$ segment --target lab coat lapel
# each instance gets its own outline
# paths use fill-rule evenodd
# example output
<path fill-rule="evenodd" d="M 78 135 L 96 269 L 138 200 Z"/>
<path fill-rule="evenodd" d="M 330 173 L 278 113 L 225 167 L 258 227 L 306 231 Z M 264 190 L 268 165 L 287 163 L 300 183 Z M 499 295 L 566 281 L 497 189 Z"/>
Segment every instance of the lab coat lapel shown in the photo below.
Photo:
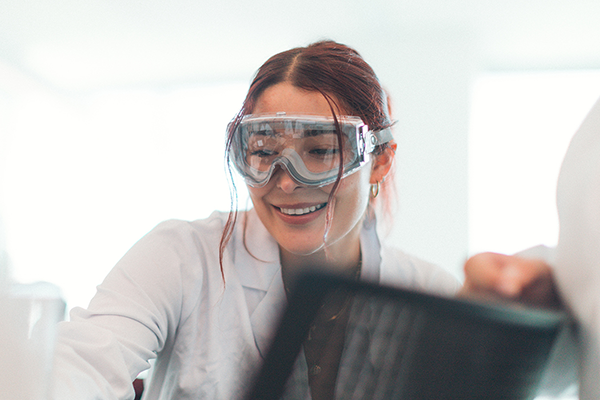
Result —
<path fill-rule="evenodd" d="M 272 282 L 263 299 L 258 305 L 251 317 L 251 323 L 255 338 L 256 344 L 262 357 L 264 358 L 273 338 L 277 324 L 284 309 L 287 301 L 285 295 L 283 284 L 280 273 L 274 275 Z"/>
<path fill-rule="evenodd" d="M 253 209 L 244 214 L 248 219 L 240 224 L 241 228 L 237 231 L 235 265 L 242 284 L 246 290 L 260 291 L 264 293 L 263 297 L 253 310 L 250 310 L 250 320 L 256 344 L 263 359 L 273 337 L 277 322 L 287 303 L 282 279 L 278 245 L 260 221 Z M 245 235 L 242 235 L 244 226 L 246 230 Z"/>

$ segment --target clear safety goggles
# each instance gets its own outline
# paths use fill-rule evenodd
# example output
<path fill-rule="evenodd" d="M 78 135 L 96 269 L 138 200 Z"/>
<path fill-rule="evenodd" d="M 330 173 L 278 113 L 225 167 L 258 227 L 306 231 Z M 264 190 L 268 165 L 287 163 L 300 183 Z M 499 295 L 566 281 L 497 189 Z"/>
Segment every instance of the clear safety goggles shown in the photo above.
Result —
<path fill-rule="evenodd" d="M 317 186 L 324 186 L 336 180 L 340 169 L 340 160 L 343 160 L 343 177 L 350 175 L 369 162 L 371 153 L 376 146 L 391 141 L 393 137 L 389 128 L 375 132 L 371 131 L 359 117 L 343 116 L 337 118 L 342 133 L 341 144 L 336 131 L 335 123 L 332 117 L 304 115 L 287 115 L 283 113 L 272 114 L 245 115 L 236 130 L 230 147 L 230 157 L 236 169 L 250 186 L 261 187 L 268 182 L 277 166 L 285 168 L 293 179 L 302 185 Z"/>

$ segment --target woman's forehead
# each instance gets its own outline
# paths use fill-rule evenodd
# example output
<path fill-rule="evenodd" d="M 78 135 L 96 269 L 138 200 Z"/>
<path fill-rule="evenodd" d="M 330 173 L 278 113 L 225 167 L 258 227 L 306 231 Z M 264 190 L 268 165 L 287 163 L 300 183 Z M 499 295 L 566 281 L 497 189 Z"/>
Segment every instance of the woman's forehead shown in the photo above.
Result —
<path fill-rule="evenodd" d="M 319 91 L 307 91 L 294 86 L 288 82 L 282 82 L 268 88 L 259 96 L 254 105 L 252 112 L 253 114 L 272 113 L 284 112 L 287 114 L 301 114 L 331 116 L 332 114 L 331 108 L 325 97 Z"/>

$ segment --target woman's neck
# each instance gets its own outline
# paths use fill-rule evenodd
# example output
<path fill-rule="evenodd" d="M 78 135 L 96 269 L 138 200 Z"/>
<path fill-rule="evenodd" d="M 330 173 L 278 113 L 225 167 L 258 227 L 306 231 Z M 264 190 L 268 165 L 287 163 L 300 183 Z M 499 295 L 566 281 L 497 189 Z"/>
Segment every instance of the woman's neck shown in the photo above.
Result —
<path fill-rule="evenodd" d="M 300 255 L 291 253 L 280 247 L 280 258 L 284 283 L 288 285 L 300 275 L 305 272 L 314 270 L 332 273 L 351 277 L 355 277 L 361 261 L 360 241 L 358 237 L 350 246 L 346 242 L 343 247 L 334 245 L 330 247 L 322 249 L 315 253 L 308 255 Z"/>

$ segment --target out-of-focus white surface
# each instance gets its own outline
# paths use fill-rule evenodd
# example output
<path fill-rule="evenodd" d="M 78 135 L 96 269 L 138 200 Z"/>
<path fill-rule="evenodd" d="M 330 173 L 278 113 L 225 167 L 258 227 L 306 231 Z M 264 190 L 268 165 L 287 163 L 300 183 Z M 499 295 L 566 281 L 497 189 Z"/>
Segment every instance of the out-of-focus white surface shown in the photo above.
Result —
<path fill-rule="evenodd" d="M 590 71 L 546 71 L 542 73 L 521 72 L 486 74 L 477 79 L 473 88 L 469 146 L 469 250 L 471 254 L 483 251 L 493 251 L 510 254 L 541 244 L 554 247 L 558 238 L 558 218 L 556 206 L 556 191 L 558 175 L 566 151 L 571 139 L 600 94 L 600 70 Z"/>
<path fill-rule="evenodd" d="M 4 159 L 6 168 L 1 185 L 4 189 L 4 217 L 13 279 L 19 282 L 48 281 L 61 286 L 70 308 L 76 306 L 85 307 L 95 292 L 95 287 L 128 249 L 155 225 L 164 220 L 174 218 L 191 220 L 208 216 L 214 210 L 230 210 L 229 191 L 224 165 L 224 142 L 226 126 L 238 110 L 248 85 L 243 82 L 163 90 L 115 90 L 81 97 L 75 102 L 37 92 L 22 96 L 13 106 L 15 127 L 10 142 L 10 151 Z M 240 208 L 246 207 L 246 186 L 239 184 Z"/>
<path fill-rule="evenodd" d="M 595 0 L 417 0 L 326 1 L 312 0 L 279 2 L 227 0 L 216 2 L 185 0 L 164 1 L 160 0 L 134 1 L 24 0 L 3 0 L 0 4 L 0 57 L 55 87 L 69 91 L 92 90 L 99 87 L 116 85 L 215 79 L 243 79 L 269 56 L 290 47 L 325 37 L 348 43 L 383 59 L 397 57 L 399 69 L 404 61 L 396 47 L 399 41 L 418 44 L 423 37 L 447 39 L 459 32 L 476 37 L 473 46 L 484 69 L 592 68 L 600 64 L 600 27 L 598 23 L 600 3 Z"/>
<path fill-rule="evenodd" d="M 26 285 L 14 285 L 0 294 L 0 400 L 46 400 L 56 332 L 56 324 L 65 317 L 65 304 L 57 288 L 53 285 L 45 283 L 37 283 Z"/>

